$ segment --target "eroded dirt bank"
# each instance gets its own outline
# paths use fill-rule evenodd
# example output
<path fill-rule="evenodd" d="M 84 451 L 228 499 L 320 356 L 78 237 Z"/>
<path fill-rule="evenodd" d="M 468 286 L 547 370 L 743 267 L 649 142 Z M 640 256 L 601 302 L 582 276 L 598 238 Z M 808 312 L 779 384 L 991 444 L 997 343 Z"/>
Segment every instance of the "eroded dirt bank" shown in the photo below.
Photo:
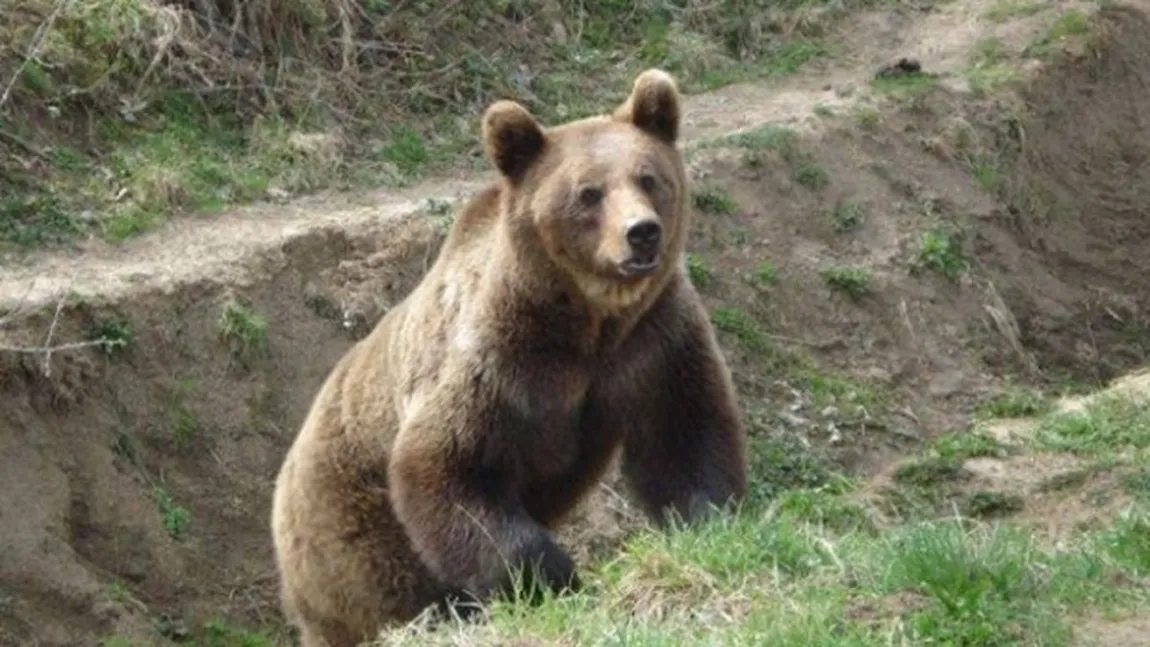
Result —
<path fill-rule="evenodd" d="M 1150 124 L 1136 112 L 1150 101 L 1150 22 L 1141 11 L 1118 7 L 1101 10 L 1097 34 L 1028 84 L 1020 97 L 993 98 L 944 87 L 823 117 L 809 136 L 759 128 L 693 154 L 701 210 L 692 248 L 692 273 L 711 307 L 761 446 L 796 442 L 854 472 L 875 472 L 912 441 L 964 426 L 971 409 L 1009 377 L 1045 384 L 1106 380 L 1144 361 L 1150 337 L 1145 311 L 1150 305 L 1150 257 L 1145 252 Z M 194 632 L 213 616 L 239 625 L 276 627 L 278 615 L 267 525 L 271 480 L 313 394 L 336 359 L 417 281 L 439 242 L 446 216 L 435 210 L 347 226 L 337 218 L 244 254 L 242 222 L 228 223 L 232 259 L 205 276 L 186 271 L 193 260 L 171 251 L 179 281 L 120 272 L 104 296 L 69 300 L 53 336 L 65 342 L 105 333 L 127 342 L 123 347 L 56 353 L 45 376 L 40 355 L 0 353 L 0 645 L 89 645 L 113 633 L 145 644 Z M 619 535 L 626 507 L 606 491 L 589 506 L 592 520 L 569 538 L 586 548 Z M 5 318 L 2 343 L 37 346 L 52 326 L 52 308 Z M 769 451 L 756 460 L 762 482 L 797 478 Z M 114 259 L 107 260 L 79 272 L 113 271 Z M 396 208 L 415 206 L 406 195 Z"/>

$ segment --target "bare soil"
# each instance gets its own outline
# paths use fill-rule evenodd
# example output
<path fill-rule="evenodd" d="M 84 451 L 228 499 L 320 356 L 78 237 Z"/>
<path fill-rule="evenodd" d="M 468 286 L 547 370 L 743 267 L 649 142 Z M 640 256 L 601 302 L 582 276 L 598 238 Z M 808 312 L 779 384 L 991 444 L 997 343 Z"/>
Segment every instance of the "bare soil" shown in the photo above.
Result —
<path fill-rule="evenodd" d="M 825 170 L 827 185 L 814 190 L 784 155 L 729 146 L 700 147 L 691 154 L 697 184 L 717 187 L 738 205 L 732 213 L 700 213 L 691 248 L 713 277 L 701 290 L 710 308 L 747 313 L 769 350 L 730 330 L 721 334 L 748 411 L 769 413 L 755 433 L 799 438 L 854 474 L 877 474 L 918 440 L 968 426 L 971 411 L 1010 378 L 1040 384 L 1107 381 L 1144 362 L 1150 347 L 1150 256 L 1143 251 L 1150 228 L 1150 125 L 1137 109 L 1150 103 L 1150 23 L 1142 1 L 1098 10 L 1101 29 L 1086 45 L 1033 70 L 1020 93 L 993 97 L 971 91 L 962 74 L 977 43 L 995 36 L 1012 57 L 1044 31 L 1059 11 L 1050 8 L 999 24 L 984 19 L 990 1 L 957 0 L 918 16 L 882 11 L 855 20 L 837 63 L 780 84 L 737 86 L 689 100 L 687 137 L 693 145 L 768 123 L 795 125 L 805 166 Z M 40 254 L 0 278 L 0 345 L 38 346 L 50 329 L 57 343 L 90 338 L 97 326 L 117 318 L 129 323 L 134 338 L 125 350 L 105 355 L 95 348 L 53 354 L 45 374 L 42 354 L 0 352 L 0 645 L 91 645 L 112 633 L 157 645 L 216 617 L 247 626 L 280 627 L 268 524 L 271 482 L 315 391 L 339 356 L 417 283 L 441 241 L 445 218 L 425 210 L 423 200 L 465 196 L 490 176 L 459 176 L 396 192 L 354 196 L 319 195 L 290 205 L 259 205 L 218 217 L 182 220 L 121 247 L 92 241 L 79 251 Z M 583 557 L 618 540 L 636 521 L 623 493 L 607 484 L 587 505 L 564 539 Z M 802 391 L 794 357 L 802 357 L 821 374 L 845 376 L 887 394 L 882 415 L 847 416 Z M 905 55 L 918 57 L 945 87 L 913 98 L 879 102 L 861 92 L 878 66 Z M 960 279 L 909 271 L 925 230 L 944 223 L 957 224 L 968 269 Z M 221 307 L 232 297 L 267 318 L 267 352 L 240 362 L 220 332 Z M 835 265 L 862 268 L 871 273 L 870 291 L 856 300 L 829 288 L 820 272 Z M 850 233 L 835 230 L 832 214 L 845 203 L 859 204 L 865 219 Z M 179 516 L 157 502 L 157 487 L 187 513 L 187 527 L 174 538 L 164 524 Z M 996 162 L 1001 184 L 981 187 L 969 161 Z M 878 119 L 864 121 L 857 109 L 872 103 Z M 56 302 L 66 291 L 72 295 L 53 324 Z M 777 279 L 760 280 L 768 262 Z"/>

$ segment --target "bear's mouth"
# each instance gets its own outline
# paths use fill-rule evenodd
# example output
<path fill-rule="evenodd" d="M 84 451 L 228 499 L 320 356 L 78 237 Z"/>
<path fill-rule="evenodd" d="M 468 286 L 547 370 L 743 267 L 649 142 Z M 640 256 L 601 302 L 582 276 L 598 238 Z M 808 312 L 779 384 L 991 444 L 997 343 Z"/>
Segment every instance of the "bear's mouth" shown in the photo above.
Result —
<path fill-rule="evenodd" d="M 639 278 L 651 275 L 659 268 L 660 262 L 658 253 L 649 255 L 635 256 L 627 260 L 620 264 L 619 268 L 624 277 L 631 278 Z"/>

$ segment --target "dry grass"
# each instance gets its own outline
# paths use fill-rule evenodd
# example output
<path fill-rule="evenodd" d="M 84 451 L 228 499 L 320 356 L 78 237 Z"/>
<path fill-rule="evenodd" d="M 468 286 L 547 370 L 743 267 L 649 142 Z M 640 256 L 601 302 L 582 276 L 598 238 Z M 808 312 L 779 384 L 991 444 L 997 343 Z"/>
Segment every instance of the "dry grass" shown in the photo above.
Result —
<path fill-rule="evenodd" d="M 474 144 L 476 115 L 494 98 L 514 96 L 551 121 L 582 117 L 624 91 L 638 68 L 655 64 L 673 71 L 689 92 L 752 77 L 786 75 L 830 51 L 821 39 L 834 19 L 854 5 L 872 1 L 784 0 L 644 0 L 455 1 L 351 0 L 182 0 L 34 0 L 9 6 L 0 29 L 0 79 L 5 89 L 0 106 L 0 245 L 30 246 L 67 240 L 91 228 L 116 241 L 154 227 L 172 212 L 212 210 L 257 198 L 280 198 L 330 187 L 408 182 L 438 167 L 478 157 Z"/>

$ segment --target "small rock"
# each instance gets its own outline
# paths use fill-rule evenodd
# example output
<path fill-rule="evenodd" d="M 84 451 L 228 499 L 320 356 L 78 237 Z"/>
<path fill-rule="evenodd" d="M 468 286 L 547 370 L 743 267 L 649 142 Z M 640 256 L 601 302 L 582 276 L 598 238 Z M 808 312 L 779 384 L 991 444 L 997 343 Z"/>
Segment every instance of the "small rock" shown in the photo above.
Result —
<path fill-rule="evenodd" d="M 786 412 L 779 412 L 779 416 L 792 426 L 797 427 L 808 425 L 809 421 L 799 416 Z"/>
<path fill-rule="evenodd" d="M 285 202 L 290 198 L 290 194 L 286 191 L 277 187 L 269 187 L 266 192 L 266 195 L 269 200 L 277 202 Z"/>
<path fill-rule="evenodd" d="M 962 389 L 964 379 L 962 373 L 958 371 L 945 371 L 936 375 L 930 382 L 928 389 L 931 396 L 936 397 L 947 397 L 954 394 Z"/>
<path fill-rule="evenodd" d="M 1006 466 L 1004 462 L 998 459 L 986 457 L 981 457 L 965 461 L 963 465 L 963 469 L 977 476 L 990 480 L 1002 479 L 1006 473 Z"/>
<path fill-rule="evenodd" d="M 843 439 L 841 433 L 837 427 L 832 425 L 830 429 L 830 434 L 828 439 L 828 443 L 834 445 L 841 443 Z"/>

